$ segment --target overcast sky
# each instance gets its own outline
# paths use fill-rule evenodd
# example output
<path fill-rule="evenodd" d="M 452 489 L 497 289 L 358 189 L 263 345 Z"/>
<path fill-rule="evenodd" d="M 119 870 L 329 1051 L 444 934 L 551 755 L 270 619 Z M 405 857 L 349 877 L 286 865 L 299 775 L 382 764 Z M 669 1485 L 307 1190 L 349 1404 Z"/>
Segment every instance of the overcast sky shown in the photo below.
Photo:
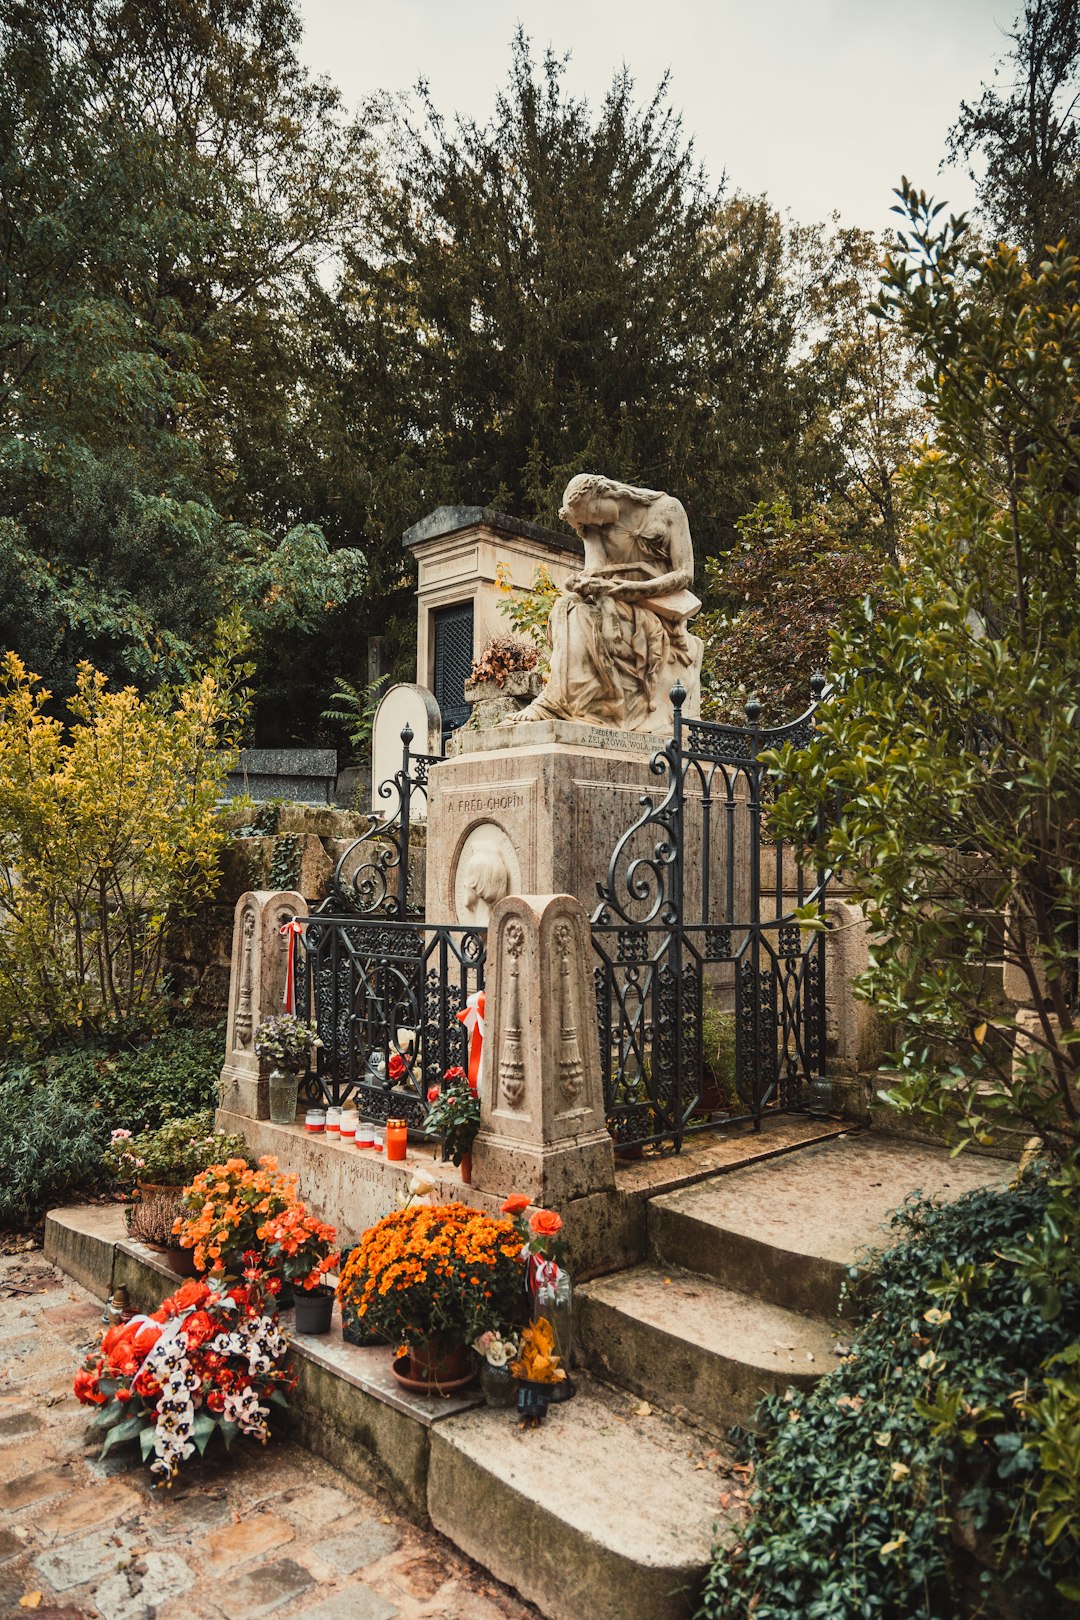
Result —
<path fill-rule="evenodd" d="M 351 108 L 375 90 L 408 91 L 424 76 L 440 110 L 486 118 L 508 69 L 510 41 L 519 18 L 539 51 L 548 45 L 570 55 L 569 86 L 598 104 L 615 69 L 627 63 L 644 98 L 670 68 L 672 100 L 712 177 L 726 171 L 732 188 L 761 193 L 802 221 L 823 219 L 837 209 L 845 222 L 879 230 L 890 226 L 891 189 L 903 174 L 958 209 L 972 203 L 971 183 L 955 169 L 938 174 L 946 133 L 963 98 L 973 98 L 1004 48 L 1003 32 L 1020 8 L 1020 0 L 904 0 L 902 7 L 876 0 L 484 0 L 300 0 L 306 29 L 302 53 L 311 67 L 337 82 Z"/>

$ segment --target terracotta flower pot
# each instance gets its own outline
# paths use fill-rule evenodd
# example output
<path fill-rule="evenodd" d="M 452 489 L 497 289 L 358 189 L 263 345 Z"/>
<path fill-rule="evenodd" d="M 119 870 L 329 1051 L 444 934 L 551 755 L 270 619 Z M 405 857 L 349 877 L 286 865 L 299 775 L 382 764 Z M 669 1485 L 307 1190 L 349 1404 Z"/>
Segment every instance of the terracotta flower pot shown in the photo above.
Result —
<path fill-rule="evenodd" d="M 170 1245 L 166 1250 L 166 1260 L 172 1270 L 180 1277 L 194 1277 L 196 1273 L 194 1249 L 177 1245 Z"/>
<path fill-rule="evenodd" d="M 471 1152 L 467 1152 L 462 1155 L 460 1163 L 460 1170 L 461 1182 L 466 1185 L 471 1185 L 472 1179 L 472 1156 Z"/>
<path fill-rule="evenodd" d="M 475 1370 L 468 1346 L 445 1335 L 434 1335 L 429 1339 L 410 1347 L 404 1374 L 413 1382 L 436 1388 L 458 1385 L 471 1379 Z"/>

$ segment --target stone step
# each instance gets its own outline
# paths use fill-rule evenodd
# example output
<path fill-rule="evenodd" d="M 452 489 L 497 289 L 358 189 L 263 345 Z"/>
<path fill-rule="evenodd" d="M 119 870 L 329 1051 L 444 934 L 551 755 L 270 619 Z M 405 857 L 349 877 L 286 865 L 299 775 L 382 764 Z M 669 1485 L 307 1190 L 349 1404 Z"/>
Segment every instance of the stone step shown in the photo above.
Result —
<path fill-rule="evenodd" d="M 482 1409 L 451 1418 L 432 1431 L 428 1499 L 431 1522 L 459 1547 L 536 1605 L 547 1620 L 677 1620 L 692 1613 L 711 1547 L 732 1531 L 720 1499 L 731 1478 L 713 1468 L 710 1441 L 665 1413 L 636 1414 L 633 1398 L 579 1375 L 574 1400 L 552 1408 L 540 1429 L 521 1431 L 503 1415 Z"/>
<path fill-rule="evenodd" d="M 582 1285 L 574 1295 L 575 1341 L 589 1367 L 615 1383 L 667 1408 L 683 1408 L 694 1420 L 721 1434 L 734 1424 L 749 1428 L 762 1395 L 782 1392 L 790 1385 L 805 1389 L 835 1364 L 839 1325 L 796 1314 L 725 1287 L 706 1276 L 672 1268 L 666 1272 L 648 1265 Z"/>
<path fill-rule="evenodd" d="M 858 1134 L 841 1137 L 650 1200 L 648 1208 L 649 1247 L 655 1264 L 701 1272 L 731 1288 L 777 1305 L 826 1320 L 838 1314 L 853 1315 L 853 1301 L 841 1301 L 841 1288 L 851 1269 L 869 1250 L 886 1246 L 893 1240 L 889 1216 L 917 1191 L 948 1202 L 977 1187 L 1007 1184 L 1013 1171 L 1011 1164 L 966 1154 L 954 1158 L 944 1149 Z"/>
<path fill-rule="evenodd" d="M 715 1540 L 728 1524 L 720 1497 L 738 1486 L 704 1432 L 661 1411 L 639 1416 L 636 1397 L 598 1384 L 582 1372 L 573 1401 L 552 1408 L 540 1429 L 521 1431 L 515 1413 L 484 1408 L 475 1389 L 445 1399 L 420 1397 L 399 1387 L 391 1374 L 389 1349 L 346 1344 L 336 1315 L 330 1335 L 292 1337 L 298 1384 L 291 1403 L 290 1432 L 366 1488 L 384 1488 L 421 1522 L 430 1522 L 479 1563 L 538 1606 L 547 1620 L 688 1620 Z M 106 1213 L 88 1206 L 51 1212 L 46 1222 L 46 1253 L 62 1269 L 78 1267 L 79 1279 L 99 1297 L 122 1284 L 135 1310 L 151 1311 L 181 1282 L 159 1254 L 124 1236 L 121 1213 L 115 1206 Z"/>

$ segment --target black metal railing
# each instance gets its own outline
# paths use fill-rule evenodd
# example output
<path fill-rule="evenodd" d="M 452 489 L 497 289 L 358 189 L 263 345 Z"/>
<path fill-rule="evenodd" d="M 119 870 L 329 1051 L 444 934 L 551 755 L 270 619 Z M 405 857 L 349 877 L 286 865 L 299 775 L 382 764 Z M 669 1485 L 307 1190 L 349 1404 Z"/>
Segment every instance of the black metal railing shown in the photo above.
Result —
<path fill-rule="evenodd" d="M 347 846 L 337 861 L 331 881 L 330 892 L 318 911 L 332 915 L 362 915 L 404 919 L 421 915 L 412 898 L 409 865 L 410 841 L 415 812 L 414 801 L 418 796 L 426 803 L 430 768 L 441 756 L 412 753 L 413 730 L 407 724 L 402 731 L 402 767 L 392 778 L 380 784 L 377 795 L 387 803 L 387 810 L 370 812 L 365 830 Z"/>
<path fill-rule="evenodd" d="M 428 1110 L 427 1093 L 455 1063 L 467 1067 L 467 1033 L 456 1015 L 465 1009 L 468 996 L 483 988 L 487 930 L 446 925 L 433 926 L 381 918 L 334 916 L 319 913 L 307 919 L 302 942 L 302 970 L 298 979 L 298 1012 L 315 1020 L 320 1040 L 315 1071 L 308 1077 L 308 1097 L 336 1106 L 351 1103 L 373 1122 L 403 1116 L 412 1130 L 421 1130 Z"/>
<path fill-rule="evenodd" d="M 650 768 L 661 780 L 661 790 L 642 799 L 642 813 L 617 843 L 592 921 L 597 1011 L 609 1126 L 624 1152 L 649 1142 L 680 1148 L 685 1134 L 728 1120 L 761 1122 L 766 1111 L 803 1107 L 809 1085 L 823 1074 L 825 1059 L 825 950 L 823 933 L 794 915 L 801 907 L 823 916 L 829 874 L 804 870 L 786 843 L 769 835 L 768 810 L 779 784 L 760 761 L 764 750 L 808 739 L 824 683 L 816 678 L 808 711 L 784 726 L 762 728 L 758 704 L 749 702 L 745 728 L 683 718 L 683 688 L 673 689 L 674 736 L 654 757 Z M 730 1037 L 734 1060 L 727 1072 L 714 1051 Z"/>

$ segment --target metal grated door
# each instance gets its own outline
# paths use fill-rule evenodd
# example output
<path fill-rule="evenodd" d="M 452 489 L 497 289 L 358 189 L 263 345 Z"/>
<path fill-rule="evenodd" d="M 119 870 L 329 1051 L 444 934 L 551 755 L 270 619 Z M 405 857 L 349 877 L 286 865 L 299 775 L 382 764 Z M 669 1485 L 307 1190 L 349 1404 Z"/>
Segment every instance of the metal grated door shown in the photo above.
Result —
<path fill-rule="evenodd" d="M 464 697 L 464 689 L 473 661 L 473 605 L 470 601 L 438 610 L 434 614 L 434 693 L 442 714 L 442 732 L 444 745 L 449 735 L 469 719 L 471 710 Z"/>

